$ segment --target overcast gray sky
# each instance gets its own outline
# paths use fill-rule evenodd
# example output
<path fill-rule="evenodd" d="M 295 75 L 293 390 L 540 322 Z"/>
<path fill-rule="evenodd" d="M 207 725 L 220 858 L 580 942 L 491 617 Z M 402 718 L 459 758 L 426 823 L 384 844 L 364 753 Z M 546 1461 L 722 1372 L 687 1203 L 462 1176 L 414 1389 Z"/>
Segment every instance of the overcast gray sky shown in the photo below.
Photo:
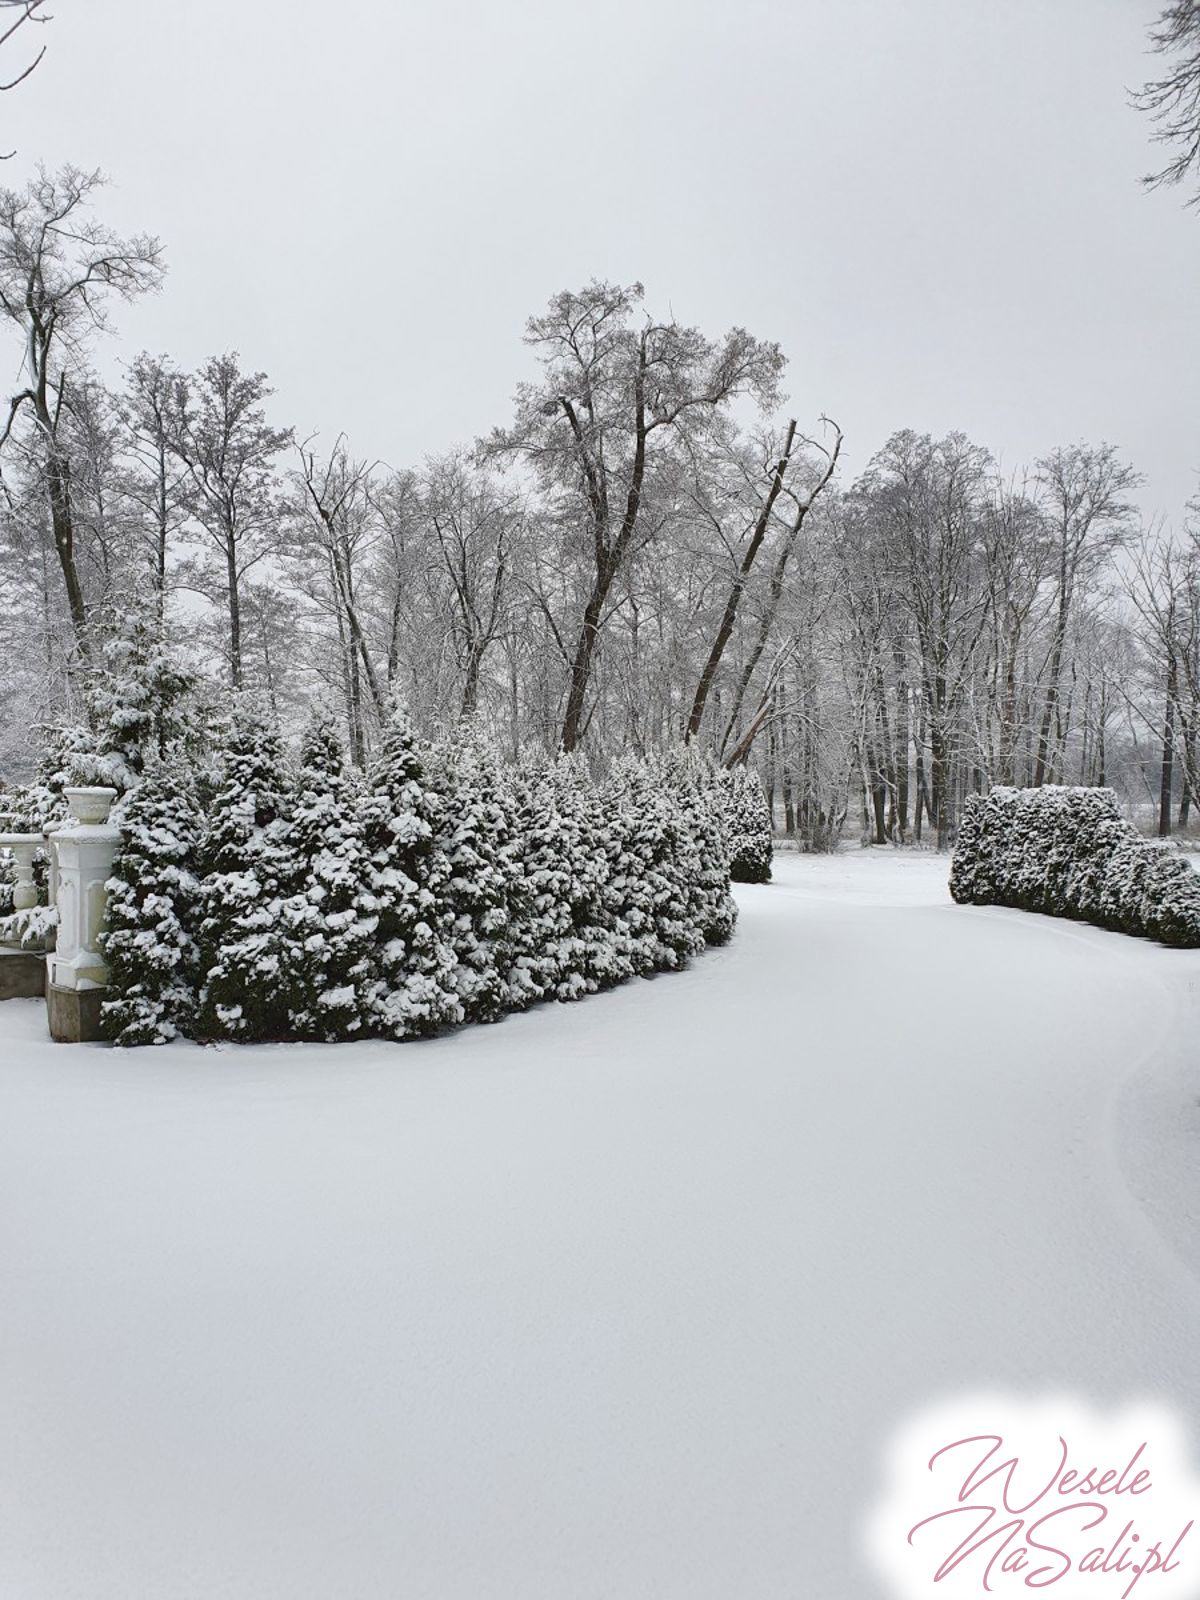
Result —
<path fill-rule="evenodd" d="M 44 65 L 3 103 L 7 141 L 20 147 L 0 181 L 22 183 L 36 159 L 103 167 L 114 181 L 102 209 L 115 226 L 158 232 L 168 248 L 169 276 L 161 297 L 117 313 L 125 354 L 146 346 L 188 365 L 228 347 L 272 376 L 277 420 L 330 436 L 345 428 L 356 451 L 403 466 L 501 423 L 530 358 L 519 341 L 524 321 L 556 291 L 595 276 L 646 283 L 648 302 L 716 334 L 735 322 L 784 346 L 791 407 L 804 422 L 827 410 L 844 425 L 853 472 L 897 429 L 962 430 L 1016 468 L 1059 442 L 1110 439 L 1149 477 L 1142 503 L 1176 525 L 1200 482 L 1200 220 L 1173 190 L 1145 194 L 1136 181 L 1159 156 L 1125 93 L 1149 74 L 1145 34 L 1158 0 L 686 0 L 469 0 L 457 5 L 418 0 L 240 0 L 226 7 L 175 0 L 55 0 Z"/>

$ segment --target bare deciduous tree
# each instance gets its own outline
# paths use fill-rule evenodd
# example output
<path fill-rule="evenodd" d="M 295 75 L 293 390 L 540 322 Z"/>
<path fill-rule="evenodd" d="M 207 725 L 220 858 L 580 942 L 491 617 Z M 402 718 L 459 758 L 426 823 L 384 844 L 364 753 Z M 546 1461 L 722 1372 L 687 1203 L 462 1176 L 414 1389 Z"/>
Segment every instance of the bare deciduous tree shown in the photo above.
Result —
<path fill-rule="evenodd" d="M 243 685 L 241 597 L 246 576 L 279 551 L 280 493 L 273 463 L 291 440 L 291 430 L 272 428 L 265 419 L 264 403 L 272 393 L 264 373 L 242 373 L 235 352 L 209 359 L 194 376 L 177 385 L 168 446 L 186 470 L 185 503 L 218 559 L 217 588 L 228 616 L 227 657 L 233 687 Z M 197 587 L 205 588 L 203 569 Z"/>
<path fill-rule="evenodd" d="M 1034 787 L 1047 783 L 1051 766 L 1053 736 L 1060 693 L 1065 645 L 1076 592 L 1082 576 L 1106 557 L 1129 536 L 1134 508 L 1126 497 L 1142 482 L 1140 474 L 1121 462 L 1113 445 L 1076 445 L 1057 449 L 1036 464 L 1054 542 L 1055 582 L 1055 617 L 1043 676 L 1044 697 L 1033 778 Z"/>
<path fill-rule="evenodd" d="M 111 293 L 128 300 L 157 287 L 162 277 L 161 245 L 148 234 L 124 239 L 86 214 L 103 178 L 68 166 L 52 177 L 43 168 L 23 191 L 0 190 L 0 313 L 20 330 L 23 339 L 26 386 L 13 395 L 0 444 L 7 443 L 18 417 L 28 414 L 37 437 L 55 543 L 79 656 L 86 660 L 89 650 L 87 607 L 77 565 L 71 494 L 71 463 L 63 441 L 64 400 L 73 373 L 81 368 L 90 336 L 107 328 L 106 299 Z"/>
<path fill-rule="evenodd" d="M 1164 167 L 1142 180 L 1149 187 L 1179 184 L 1200 175 L 1200 0 L 1173 0 L 1160 14 L 1150 33 L 1152 48 L 1169 62 L 1165 76 L 1148 81 L 1134 96 L 1134 103 L 1151 116 L 1156 125 L 1153 139 L 1172 148 L 1173 154 Z M 1191 206 L 1200 205 L 1200 184 L 1186 202 Z"/>
<path fill-rule="evenodd" d="M 165 357 L 153 357 L 143 353 L 131 364 L 121 406 L 132 461 L 127 492 L 142 509 L 159 619 L 164 616 L 170 546 L 186 520 L 183 487 L 186 470 L 171 450 L 172 421 L 180 408 L 182 376 Z"/>
<path fill-rule="evenodd" d="M 41 25 L 49 22 L 51 18 L 45 10 L 46 0 L 0 0 L 0 53 L 12 42 L 22 43 L 30 24 Z M 40 63 L 47 51 L 44 42 L 14 75 L 0 82 L 0 92 L 10 91 L 27 79 Z M 0 159 L 10 159 L 15 151 L 0 153 Z"/>
<path fill-rule="evenodd" d="M 556 295 L 545 315 L 531 319 L 525 340 L 539 351 L 544 376 L 540 384 L 520 387 L 515 426 L 492 437 L 492 449 L 520 454 L 533 463 L 548 491 L 571 501 L 588 574 L 581 591 L 560 742 L 568 753 L 579 745 L 598 643 L 616 582 L 647 533 L 645 507 L 658 470 L 674 450 L 685 449 L 722 417 L 736 396 L 749 393 L 764 405 L 773 400 L 784 361 L 777 347 L 735 328 L 717 343 L 675 321 L 634 323 L 643 292 L 640 283 L 626 288 L 595 282 L 579 292 Z"/>
<path fill-rule="evenodd" d="M 373 465 L 351 458 L 344 437 L 338 437 L 327 460 L 320 460 L 306 442 L 300 448 L 300 471 L 293 476 L 297 489 L 295 534 L 299 551 L 319 559 L 339 640 L 352 753 L 360 765 L 365 761 L 365 725 L 362 686 L 365 677 L 374 716 L 382 715 L 386 696 L 370 647 L 359 600 L 361 569 L 381 535 L 380 522 L 371 492 Z"/>
<path fill-rule="evenodd" d="M 467 717 L 478 709 L 481 674 L 486 656 L 508 623 L 507 607 L 512 588 L 513 566 L 526 521 L 519 494 L 482 469 L 473 467 L 459 455 L 430 463 L 425 475 L 424 493 L 428 522 L 433 531 L 452 602 L 450 629 L 456 644 L 463 683 L 460 712 Z"/>

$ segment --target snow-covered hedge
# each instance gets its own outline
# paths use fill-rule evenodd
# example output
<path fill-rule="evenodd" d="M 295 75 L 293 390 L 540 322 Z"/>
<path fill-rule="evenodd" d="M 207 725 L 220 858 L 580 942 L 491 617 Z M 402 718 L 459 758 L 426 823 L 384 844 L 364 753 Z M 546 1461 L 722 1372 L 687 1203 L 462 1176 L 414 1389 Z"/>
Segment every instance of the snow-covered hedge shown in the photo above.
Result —
<path fill-rule="evenodd" d="M 114 997 L 102 1007 L 106 1035 L 123 1044 L 162 1043 L 193 1027 L 201 962 L 195 934 L 199 924 L 200 898 L 195 869 L 202 832 L 195 792 L 187 781 L 165 766 L 153 769 L 127 799 L 121 812 L 122 846 L 116 877 L 111 881 L 101 946 L 109 970 Z"/>
<path fill-rule="evenodd" d="M 102 939 L 115 990 L 101 1012 L 106 1035 L 121 1044 L 158 1043 L 181 1032 L 199 1038 L 332 1040 L 373 1035 L 406 1040 L 461 1022 L 491 1021 L 545 999 L 570 1000 L 635 976 L 673 968 L 733 931 L 723 780 L 712 769 L 686 755 L 620 764 L 598 785 L 578 762 L 564 758 L 507 766 L 468 728 L 432 748 L 417 741 L 403 712 L 393 715 L 365 778 L 348 768 L 330 727 L 310 728 L 296 772 L 289 771 L 276 734 L 242 710 L 225 744 L 219 781 L 203 815 L 194 793 L 163 768 L 151 767 L 116 814 L 123 831 Z"/>
<path fill-rule="evenodd" d="M 742 765 L 722 772 L 729 840 L 731 878 L 736 882 L 763 883 L 770 881 L 773 849 L 770 807 L 758 774 Z"/>
<path fill-rule="evenodd" d="M 1036 789 L 994 787 L 988 794 L 970 797 L 962 811 L 950 877 L 950 892 L 958 903 L 997 904 L 1081 920 L 1180 947 L 1200 947 L 1200 875 L 1171 845 L 1145 839 L 1121 817 L 1111 789 L 1048 786 Z"/>

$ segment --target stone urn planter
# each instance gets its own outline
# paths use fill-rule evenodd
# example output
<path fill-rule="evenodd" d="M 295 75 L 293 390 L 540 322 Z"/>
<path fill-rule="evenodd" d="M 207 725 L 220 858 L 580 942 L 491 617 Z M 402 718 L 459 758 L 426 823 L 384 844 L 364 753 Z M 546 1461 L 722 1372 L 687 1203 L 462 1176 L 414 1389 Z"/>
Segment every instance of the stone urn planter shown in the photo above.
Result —
<path fill-rule="evenodd" d="M 64 788 L 64 793 L 72 820 L 82 825 L 92 826 L 105 824 L 108 820 L 113 802 L 118 797 L 115 788 L 98 786 L 76 786 Z"/>

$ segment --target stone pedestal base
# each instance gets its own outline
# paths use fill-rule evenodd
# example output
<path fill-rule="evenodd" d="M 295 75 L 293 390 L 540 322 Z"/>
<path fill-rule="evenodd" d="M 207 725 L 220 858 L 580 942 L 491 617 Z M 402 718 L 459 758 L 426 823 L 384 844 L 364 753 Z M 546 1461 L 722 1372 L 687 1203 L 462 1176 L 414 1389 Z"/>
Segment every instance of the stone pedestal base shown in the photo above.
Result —
<path fill-rule="evenodd" d="M 100 1040 L 100 1006 L 108 990 L 101 987 L 85 989 L 69 989 L 50 983 L 46 987 L 49 1032 L 53 1041 L 70 1043 Z"/>
<path fill-rule="evenodd" d="M 46 970 L 44 957 L 39 953 L 0 948 L 0 1001 L 15 998 L 40 998 L 46 993 Z"/>

